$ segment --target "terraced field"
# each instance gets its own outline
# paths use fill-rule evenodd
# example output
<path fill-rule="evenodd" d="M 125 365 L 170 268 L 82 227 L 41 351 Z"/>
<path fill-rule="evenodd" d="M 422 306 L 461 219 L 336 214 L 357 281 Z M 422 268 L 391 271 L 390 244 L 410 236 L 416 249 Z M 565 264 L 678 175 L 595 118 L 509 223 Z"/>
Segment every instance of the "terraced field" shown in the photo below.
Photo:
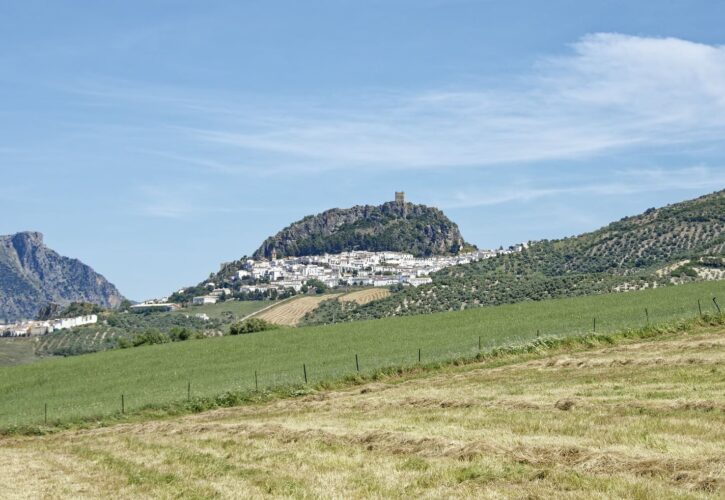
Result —
<path fill-rule="evenodd" d="M 385 298 L 391 295 L 391 293 L 387 288 L 377 287 L 349 293 L 341 296 L 338 300 L 345 302 L 355 302 L 361 305 L 377 300 Z"/>
<path fill-rule="evenodd" d="M 207 412 L 181 418 L 129 423 L 103 428 L 67 431 L 40 437 L 0 437 L 0 479 L 3 498 L 233 498 L 244 497 L 347 498 L 665 498 L 709 499 L 723 498 L 725 461 L 725 332 L 720 325 L 641 340 L 618 339 L 585 347 L 568 346 L 535 354 L 516 354 L 493 361 L 415 372 L 336 390 L 311 390 L 300 397 Z"/>
<path fill-rule="evenodd" d="M 340 296 L 337 294 L 327 294 L 316 296 L 305 296 L 288 301 L 270 309 L 266 310 L 254 317 L 256 317 L 278 325 L 289 326 L 295 326 L 303 319 L 305 315 L 318 307 L 321 302 Z"/>

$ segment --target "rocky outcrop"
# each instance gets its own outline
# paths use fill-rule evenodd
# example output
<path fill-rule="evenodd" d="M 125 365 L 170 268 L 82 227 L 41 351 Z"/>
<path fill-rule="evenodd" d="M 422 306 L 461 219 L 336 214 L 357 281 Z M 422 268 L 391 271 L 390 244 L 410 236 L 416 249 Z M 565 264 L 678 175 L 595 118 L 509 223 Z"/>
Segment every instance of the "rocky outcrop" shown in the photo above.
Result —
<path fill-rule="evenodd" d="M 274 253 L 278 257 L 323 254 L 355 250 L 408 252 L 417 256 L 450 254 L 458 252 L 465 244 L 457 225 L 445 216 L 439 209 L 410 203 L 389 202 L 379 206 L 364 205 L 345 209 L 335 208 L 313 216 L 308 216 L 292 224 L 263 242 L 262 246 L 253 254 L 255 259 L 270 258 Z"/>
<path fill-rule="evenodd" d="M 94 303 L 106 307 L 117 307 L 124 299 L 115 286 L 88 266 L 76 259 L 64 257 L 44 245 L 42 233 L 35 232 L 22 232 L 12 235 L 0 236 L 0 320 L 11 321 L 34 318 L 42 307 L 50 303 L 65 305 L 75 302 L 85 302 Z"/>

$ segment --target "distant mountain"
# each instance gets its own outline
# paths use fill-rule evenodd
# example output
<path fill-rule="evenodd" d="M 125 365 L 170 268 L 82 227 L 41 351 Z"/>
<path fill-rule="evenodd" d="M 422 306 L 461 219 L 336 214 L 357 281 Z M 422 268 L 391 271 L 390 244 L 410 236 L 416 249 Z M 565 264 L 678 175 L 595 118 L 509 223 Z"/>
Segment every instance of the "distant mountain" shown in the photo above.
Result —
<path fill-rule="evenodd" d="M 725 190 L 658 209 L 652 208 L 639 215 L 622 219 L 593 232 L 559 240 L 545 240 L 532 243 L 523 251 L 446 269 L 434 274 L 432 284 L 394 294 L 389 298 L 360 306 L 350 303 L 330 303 L 319 309 L 310 322 L 329 322 L 330 318 L 340 321 L 463 309 L 471 307 L 654 287 L 702 279 L 725 279 Z"/>
<path fill-rule="evenodd" d="M 91 268 L 78 260 L 64 257 L 44 245 L 42 234 L 37 232 L 21 232 L 13 235 L 0 236 L 0 320 L 11 321 L 34 318 L 42 307 L 50 303 L 54 303 L 64 306 L 74 302 L 85 302 L 94 303 L 106 307 L 116 307 L 125 299 L 113 285 Z"/>
<path fill-rule="evenodd" d="M 436 208 L 409 203 L 401 199 L 378 206 L 365 205 L 344 209 L 335 208 L 316 215 L 308 216 L 292 224 L 266 240 L 253 255 L 254 259 L 270 258 L 275 254 L 278 258 L 290 256 L 315 255 L 355 250 L 408 252 L 418 256 L 456 254 L 465 244 L 457 225 Z"/>

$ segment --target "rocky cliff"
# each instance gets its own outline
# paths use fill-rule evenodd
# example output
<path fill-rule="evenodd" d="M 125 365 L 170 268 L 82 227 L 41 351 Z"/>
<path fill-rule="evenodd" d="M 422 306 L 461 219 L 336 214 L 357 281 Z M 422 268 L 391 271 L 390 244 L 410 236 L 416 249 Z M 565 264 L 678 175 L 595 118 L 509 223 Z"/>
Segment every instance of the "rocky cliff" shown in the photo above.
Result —
<path fill-rule="evenodd" d="M 124 298 L 113 285 L 91 268 L 78 260 L 64 257 L 44 245 L 42 233 L 33 232 L 22 232 L 12 235 L 0 236 L 0 320 L 14 321 L 25 318 L 34 318 L 42 307 L 50 303 L 66 305 L 72 302 L 91 302 L 107 307 L 117 307 Z"/>
<path fill-rule="evenodd" d="M 410 203 L 389 202 L 379 206 L 365 205 L 344 209 L 335 208 L 313 216 L 308 216 L 292 224 L 263 242 L 262 246 L 253 254 L 255 259 L 270 258 L 274 252 L 278 257 L 323 254 L 355 250 L 408 252 L 418 256 L 457 253 L 465 243 L 457 226 L 438 209 Z"/>

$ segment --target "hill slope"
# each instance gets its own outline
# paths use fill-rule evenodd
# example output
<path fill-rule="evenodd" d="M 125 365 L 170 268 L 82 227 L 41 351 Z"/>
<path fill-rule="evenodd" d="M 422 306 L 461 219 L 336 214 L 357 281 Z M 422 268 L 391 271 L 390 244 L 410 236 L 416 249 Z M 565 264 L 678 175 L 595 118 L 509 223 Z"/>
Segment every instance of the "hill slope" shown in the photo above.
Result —
<path fill-rule="evenodd" d="M 703 314 L 716 312 L 710 297 L 723 295 L 725 282 L 706 282 L 644 291 L 524 303 L 429 315 L 421 315 L 315 327 L 287 328 L 251 334 L 159 344 L 42 361 L 26 365 L 0 368 L 0 431 L 13 425 L 34 424 L 43 418 L 42 403 L 49 403 L 49 417 L 54 421 L 101 418 L 119 412 L 120 394 L 126 394 L 126 412 L 135 411 L 147 405 L 161 406 L 186 401 L 189 381 L 193 396 L 223 402 L 227 394 L 258 388 L 285 391 L 304 382 L 306 376 L 309 383 L 328 382 L 360 374 L 372 376 L 377 370 L 415 364 L 419 359 L 426 363 L 473 356 L 499 347 L 537 341 L 538 335 L 576 338 L 593 329 L 592 318 L 596 317 L 596 334 L 607 334 L 629 328 L 638 328 L 646 325 L 645 308 L 649 310 L 649 323 L 653 325 L 698 315 L 697 301 L 702 301 Z M 55 333 L 42 338 L 51 341 Z"/>
<path fill-rule="evenodd" d="M 586 349 L 576 345 L 520 355 L 507 355 L 484 362 L 382 378 L 358 387 L 348 385 L 338 390 L 300 389 L 290 398 L 157 421 L 133 421 L 107 428 L 90 428 L 24 438 L 0 437 L 0 478 L 9 497 L 41 497 L 51 492 L 58 497 L 237 497 L 240 491 L 251 497 L 279 497 L 602 498 L 722 498 L 724 490 L 722 365 L 725 361 L 725 337 L 721 326 L 642 339 L 590 339 Z"/>
<path fill-rule="evenodd" d="M 357 206 L 347 209 L 335 208 L 313 216 L 308 216 L 286 227 L 274 236 L 267 238 L 253 256 L 255 259 L 270 258 L 275 251 L 278 257 L 325 254 L 354 250 L 409 252 L 417 256 L 456 253 L 465 244 L 457 226 L 438 209 L 410 203 L 388 202 L 378 206 Z"/>
<path fill-rule="evenodd" d="M 113 285 L 91 268 L 78 260 L 64 257 L 44 245 L 42 233 L 33 232 L 21 232 L 13 235 L 0 236 L 0 319 L 12 321 L 24 318 L 34 318 L 41 307 L 51 302 L 66 306 L 72 302 L 90 302 L 106 307 L 117 307 L 124 298 Z"/>
<path fill-rule="evenodd" d="M 445 269 L 433 275 L 433 284 L 398 293 L 387 299 L 360 306 L 331 301 L 320 307 L 310 322 L 342 321 L 460 309 L 471 307 L 559 297 L 583 295 L 628 289 L 635 289 L 693 280 L 705 277 L 723 277 L 725 270 L 725 190 L 695 199 L 657 209 L 650 209 L 641 215 L 625 218 L 593 232 L 559 240 L 535 242 L 521 252 Z"/>

